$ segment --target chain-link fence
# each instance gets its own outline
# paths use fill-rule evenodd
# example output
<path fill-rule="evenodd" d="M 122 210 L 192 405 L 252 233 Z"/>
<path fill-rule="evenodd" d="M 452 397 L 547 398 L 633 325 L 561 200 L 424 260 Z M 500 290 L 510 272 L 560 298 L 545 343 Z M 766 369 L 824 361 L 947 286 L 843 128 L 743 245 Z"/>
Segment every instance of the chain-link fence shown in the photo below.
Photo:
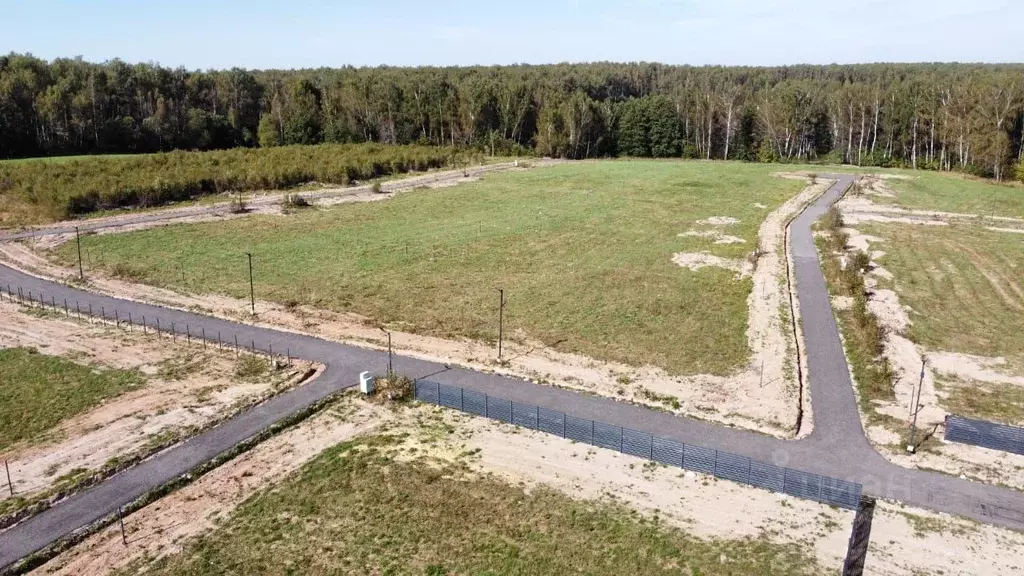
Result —
<path fill-rule="evenodd" d="M 781 467 L 726 452 L 682 443 L 643 432 L 568 415 L 562 412 L 494 397 L 478 392 L 425 380 L 416 380 L 415 395 L 417 400 L 556 435 L 561 437 L 666 464 L 773 491 L 857 511 L 863 486 L 855 483 Z"/>

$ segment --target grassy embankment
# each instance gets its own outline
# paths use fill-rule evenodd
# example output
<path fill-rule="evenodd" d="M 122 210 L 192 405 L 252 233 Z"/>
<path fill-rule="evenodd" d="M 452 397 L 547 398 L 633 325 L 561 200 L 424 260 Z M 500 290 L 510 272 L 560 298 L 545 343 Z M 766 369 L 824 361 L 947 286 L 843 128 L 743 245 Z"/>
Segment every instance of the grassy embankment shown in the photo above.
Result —
<path fill-rule="evenodd" d="M 1024 377 L 1024 234 L 990 231 L 979 225 L 958 223 L 948 226 L 862 226 L 862 231 L 886 239 L 879 247 L 887 253 L 878 262 L 894 274 L 901 303 L 915 310 L 908 336 L 927 350 L 1006 358 L 1006 364 L 995 369 Z M 1024 390 L 1019 386 L 995 383 L 968 383 L 940 376 L 937 383 L 950 396 L 939 401 L 950 412 L 974 417 L 1024 423 Z"/>
<path fill-rule="evenodd" d="M 287 216 L 257 216 L 225 222 L 173 226 L 123 234 L 85 237 L 83 243 L 92 266 L 137 281 L 182 290 L 249 296 L 245 251 L 254 253 L 257 296 L 289 305 L 305 304 L 359 314 L 401 329 L 442 336 L 491 340 L 497 336 L 497 288 L 507 291 L 506 334 L 602 359 L 661 366 L 675 373 L 731 373 L 744 367 L 749 353 L 745 336 L 750 279 L 736 280 L 734 272 L 710 267 L 694 272 L 672 263 L 673 253 L 702 251 L 739 261 L 755 249 L 758 227 L 768 212 L 801 190 L 803 182 L 770 177 L 775 166 L 639 161 L 611 161 L 564 165 L 529 171 L 490 175 L 482 181 L 434 191 L 402 195 L 387 201 L 300 211 Z M 715 230 L 695 222 L 715 215 L 738 218 L 740 223 L 717 228 L 723 233 L 743 239 L 744 243 L 716 244 L 712 238 L 679 236 L 688 229 Z M 65 246 L 60 256 L 68 263 L 73 259 L 72 246 Z"/>
<path fill-rule="evenodd" d="M 779 544 L 762 537 L 733 540 L 702 540 L 670 526 L 656 516 L 645 517 L 618 506 L 573 499 L 542 487 L 528 492 L 490 477 L 467 477 L 459 467 L 397 461 L 386 436 L 357 440 L 333 447 L 278 485 L 249 499 L 218 527 L 185 546 L 181 552 L 150 563 L 140 561 L 119 572 L 161 575 L 252 574 L 401 574 L 438 576 L 448 574 L 648 574 L 759 574 L 790 575 L 823 573 L 813 556 L 797 544 Z"/>
<path fill-rule="evenodd" d="M 340 144 L 197 152 L 179 151 L 167 153 L 126 156 L 94 156 L 39 160 L 11 161 L 0 163 L 0 225 L 16 225 L 48 222 L 114 208 L 155 206 L 223 192 L 284 189 L 312 182 L 345 185 L 352 181 L 441 167 L 459 160 L 451 149 L 417 146 L 386 146 L 370 144 Z"/>

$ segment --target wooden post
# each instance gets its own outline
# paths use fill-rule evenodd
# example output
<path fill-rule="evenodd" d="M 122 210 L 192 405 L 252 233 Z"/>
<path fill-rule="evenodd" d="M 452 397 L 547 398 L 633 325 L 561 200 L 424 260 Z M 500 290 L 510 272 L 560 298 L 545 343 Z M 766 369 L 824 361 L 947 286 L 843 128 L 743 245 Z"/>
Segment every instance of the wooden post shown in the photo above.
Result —
<path fill-rule="evenodd" d="M 875 498 L 862 497 L 853 524 L 848 547 L 848 552 L 844 564 L 842 576 L 863 576 L 864 568 L 869 545 L 871 528 L 875 506 Z"/>
<path fill-rule="evenodd" d="M 10 496 L 14 497 L 13 485 L 10 474 L 8 461 L 5 459 L 4 461 L 6 474 L 9 486 Z"/>

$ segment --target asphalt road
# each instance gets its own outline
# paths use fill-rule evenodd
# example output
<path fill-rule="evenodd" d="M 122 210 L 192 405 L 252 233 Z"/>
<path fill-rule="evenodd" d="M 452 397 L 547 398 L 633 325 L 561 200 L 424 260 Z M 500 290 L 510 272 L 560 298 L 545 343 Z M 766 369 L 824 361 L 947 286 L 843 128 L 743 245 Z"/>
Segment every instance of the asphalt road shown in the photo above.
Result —
<path fill-rule="evenodd" d="M 861 483 L 865 494 L 1018 529 L 1024 529 L 1024 493 L 931 472 L 905 469 L 888 462 L 871 447 L 862 428 L 848 369 L 813 241 L 811 226 L 853 181 L 851 175 L 836 175 L 838 182 L 792 223 L 790 238 L 797 292 L 804 330 L 814 424 L 812 434 L 800 440 L 789 441 L 691 419 L 617 401 L 515 379 L 396 356 L 395 367 L 399 372 L 587 418 L 635 429 L 690 444 L 723 450 L 782 466 Z M 82 291 L 0 266 L 0 288 L 18 290 L 62 307 L 66 299 L 70 308 L 92 306 L 94 313 L 142 322 L 181 334 L 205 332 L 208 338 L 263 350 L 281 352 L 324 363 L 328 367 L 318 380 L 280 395 L 188 441 L 61 502 L 46 511 L 0 534 L 0 568 L 24 557 L 109 514 L 140 497 L 151 488 L 178 477 L 282 419 L 335 392 L 356 385 L 359 371 L 384 372 L 388 354 L 298 334 L 259 327 Z"/>

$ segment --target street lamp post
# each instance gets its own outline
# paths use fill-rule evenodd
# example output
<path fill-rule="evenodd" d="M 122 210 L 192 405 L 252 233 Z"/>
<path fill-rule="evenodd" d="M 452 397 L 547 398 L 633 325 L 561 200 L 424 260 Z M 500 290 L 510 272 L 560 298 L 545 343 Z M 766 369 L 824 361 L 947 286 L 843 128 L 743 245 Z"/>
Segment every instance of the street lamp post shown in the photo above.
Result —
<path fill-rule="evenodd" d="M 255 314 L 254 286 L 253 278 L 252 259 L 252 253 L 247 252 L 249 273 L 250 285 L 250 291 L 251 311 L 254 316 Z"/>

